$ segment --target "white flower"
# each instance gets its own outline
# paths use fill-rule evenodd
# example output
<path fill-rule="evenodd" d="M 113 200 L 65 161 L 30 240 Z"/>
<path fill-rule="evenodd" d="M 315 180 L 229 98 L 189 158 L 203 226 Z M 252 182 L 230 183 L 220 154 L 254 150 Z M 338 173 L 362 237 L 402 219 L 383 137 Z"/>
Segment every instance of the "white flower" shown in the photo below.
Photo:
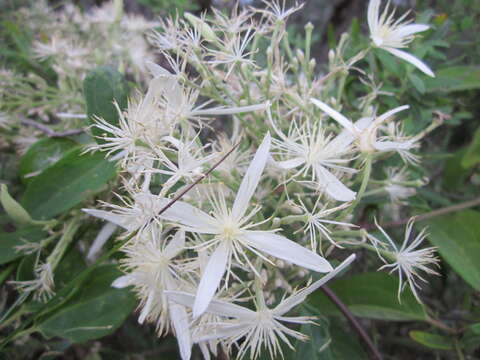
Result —
<path fill-rule="evenodd" d="M 127 188 L 133 200 L 128 200 L 123 197 L 119 196 L 120 201 L 122 202 L 124 206 L 106 203 L 103 204 L 109 207 L 113 210 L 109 211 L 94 209 L 81 209 L 86 213 L 92 216 L 108 221 L 125 229 L 130 233 L 140 229 L 140 231 L 152 223 L 158 222 L 156 214 L 168 203 L 168 199 L 162 198 L 152 194 L 147 190 L 135 190 Z"/>
<path fill-rule="evenodd" d="M 189 318 L 184 307 L 167 299 L 165 291 L 179 289 L 180 275 L 183 271 L 181 265 L 173 260 L 185 249 L 185 233 L 180 230 L 166 243 L 165 237 L 156 226 L 152 226 L 149 232 L 145 232 L 141 241 L 131 242 L 122 248 L 127 257 L 121 261 L 128 274 L 118 278 L 112 283 L 112 287 L 121 288 L 133 285 L 134 289 L 141 301 L 139 307 L 142 308 L 138 321 L 141 325 L 145 320 L 155 323 L 159 335 L 163 335 L 173 327 L 180 348 L 180 352 L 183 360 L 189 359 L 191 351 L 191 339 L 189 329 Z"/>
<path fill-rule="evenodd" d="M 318 272 L 328 272 L 333 269 L 324 258 L 288 239 L 271 231 L 256 231 L 250 229 L 262 223 L 252 223 L 251 220 L 260 209 L 259 206 L 248 212 L 249 203 L 259 182 L 269 155 L 271 136 L 267 134 L 257 151 L 241 183 L 233 205 L 230 210 L 227 206 L 226 200 L 221 192 L 216 199 L 212 199 L 213 210 L 210 215 L 184 202 L 178 201 L 160 216 L 165 219 L 180 224 L 183 229 L 198 234 L 209 234 L 215 236 L 210 240 L 202 244 L 200 247 L 214 249 L 210 257 L 198 287 L 195 303 L 193 307 L 193 315 L 195 319 L 203 313 L 212 299 L 225 273 L 229 276 L 233 258 L 240 263 L 246 262 L 254 272 L 256 272 L 247 255 L 246 249 L 268 261 L 262 253 L 270 255 Z"/>
<path fill-rule="evenodd" d="M 407 181 L 407 169 L 405 168 L 400 169 L 392 168 L 387 168 L 387 177 L 385 189 L 393 203 L 402 203 L 402 200 L 412 196 L 416 194 L 416 189 L 413 187 L 408 187 L 401 184 Z"/>
<path fill-rule="evenodd" d="M 436 248 L 432 247 L 416 250 L 427 236 L 425 228 L 417 235 L 413 241 L 410 241 L 415 218 L 411 218 L 408 223 L 405 232 L 404 240 L 400 249 L 391 238 L 378 224 L 375 219 L 376 225 L 388 242 L 381 241 L 372 235 L 367 234 L 368 239 L 373 243 L 381 260 L 386 264 L 378 269 L 391 268 L 391 272 L 397 271 L 399 278 L 398 298 L 400 302 L 400 294 L 408 283 L 409 286 L 416 299 L 421 302 L 417 292 L 417 288 L 419 289 L 418 279 L 424 282 L 428 282 L 418 272 L 422 271 L 428 274 L 440 275 L 427 265 L 439 266 L 439 260 L 435 255 Z M 390 259 L 392 255 L 394 260 Z"/>
<path fill-rule="evenodd" d="M 282 323 L 299 324 L 311 322 L 312 318 L 304 316 L 298 317 L 284 316 L 294 307 L 305 301 L 306 297 L 318 289 L 344 269 L 356 258 L 353 253 L 336 268 L 324 277 L 305 288 L 284 299 L 275 307 L 271 309 L 266 306 L 262 290 L 257 291 L 256 311 L 232 303 L 220 300 L 212 300 L 206 309 L 207 313 L 226 318 L 225 320 L 206 326 L 202 333 L 196 335 L 194 341 L 198 342 L 219 339 L 230 349 L 234 345 L 238 347 L 237 358 L 242 358 L 248 351 L 251 359 L 257 359 L 263 347 L 268 350 L 270 358 L 274 359 L 282 357 L 280 341 L 285 342 L 292 350 L 293 347 L 286 335 L 304 341 L 309 338 L 303 334 L 287 327 Z M 183 292 L 172 291 L 167 293 L 168 298 L 185 306 L 194 307 L 195 297 L 191 294 Z"/>
<path fill-rule="evenodd" d="M 415 157 L 408 151 L 417 147 L 414 139 L 410 139 L 403 141 L 391 141 L 389 137 L 377 137 L 381 126 L 395 114 L 401 111 L 408 109 L 409 105 L 404 105 L 393 109 L 377 117 L 369 117 L 358 120 L 355 124 L 343 115 L 326 104 L 316 99 L 310 98 L 311 102 L 321 109 L 345 128 L 356 141 L 357 145 L 361 151 L 366 153 L 379 152 L 387 152 L 396 151 L 406 161 L 414 161 Z"/>
<path fill-rule="evenodd" d="M 204 165 L 217 156 L 219 154 L 213 153 L 204 156 L 204 149 L 210 146 L 210 143 L 202 147 L 197 145 L 197 135 L 191 140 L 179 140 L 171 136 L 163 137 L 163 141 L 171 144 L 176 150 L 177 163 L 175 163 L 171 160 L 161 151 L 157 152 L 162 168 L 158 169 L 152 168 L 150 171 L 171 176 L 164 184 L 160 196 L 165 196 L 169 189 L 173 186 L 180 180 L 192 181 L 202 174 Z"/>
<path fill-rule="evenodd" d="M 325 224 L 337 225 L 351 227 L 357 227 L 355 225 L 348 223 L 325 219 L 325 217 L 335 212 L 346 208 L 352 204 L 346 203 L 336 207 L 328 209 L 325 204 L 318 212 L 317 209 L 320 197 L 317 200 L 312 211 L 309 211 L 299 196 L 300 205 L 297 205 L 304 214 L 305 220 L 305 225 L 295 233 L 304 232 L 307 230 L 310 236 L 311 246 L 314 251 L 317 247 L 317 232 L 328 239 L 333 245 L 338 246 L 337 244 L 330 235 L 331 232 Z"/>
<path fill-rule="evenodd" d="M 393 19 L 394 13 L 389 14 L 389 2 L 381 15 L 380 12 L 380 6 L 381 0 L 370 0 L 368 8 L 368 23 L 372 40 L 374 45 L 389 52 L 393 55 L 402 59 L 410 63 L 429 76 L 434 77 L 432 70 L 424 63 L 413 55 L 398 49 L 405 48 L 414 38 L 414 34 L 425 31 L 430 28 L 428 25 L 420 24 L 411 24 L 411 21 L 403 21 L 408 14 L 408 12 L 396 20 Z"/>
<path fill-rule="evenodd" d="M 351 201 L 355 199 L 356 193 L 345 186 L 331 171 L 334 170 L 342 172 L 352 173 L 356 171 L 345 166 L 350 160 L 341 157 L 350 151 L 350 145 L 353 141 L 353 138 L 347 139 L 342 135 L 332 139 L 330 136 L 326 136 L 324 129 L 320 124 L 307 121 L 301 126 L 293 123 L 287 137 L 275 126 L 274 121 L 270 119 L 273 127 L 280 140 L 273 139 L 274 148 L 278 154 L 288 159 L 274 162 L 284 170 L 297 169 L 297 172 L 291 177 L 304 176 L 310 174 L 312 180 L 322 192 L 323 191 L 332 198 L 339 201 Z"/>

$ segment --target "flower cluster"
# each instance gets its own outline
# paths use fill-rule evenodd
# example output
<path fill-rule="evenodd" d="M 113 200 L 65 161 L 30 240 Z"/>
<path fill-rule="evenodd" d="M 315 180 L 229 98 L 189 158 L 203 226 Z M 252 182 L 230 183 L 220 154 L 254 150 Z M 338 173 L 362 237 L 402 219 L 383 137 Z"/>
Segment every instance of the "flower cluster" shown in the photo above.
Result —
<path fill-rule="evenodd" d="M 408 104 L 381 112 L 373 96 L 354 109 L 332 95 L 345 81 L 354 65 L 363 61 L 371 47 L 364 49 L 349 59 L 343 59 L 347 38 L 330 55 L 330 73 L 314 76 L 315 62 L 309 58 L 312 27 L 308 25 L 305 50 L 292 51 L 286 35 L 286 17 L 298 8 L 286 9 L 283 2 L 272 2 L 263 9 L 235 10 L 231 17 L 214 9 L 212 18 L 191 16 L 161 21 L 159 30 L 150 33 L 149 39 L 169 65 L 161 66 L 150 61 L 145 62 L 151 76 L 147 91 L 131 99 L 125 112 L 118 109 L 120 120 L 117 126 L 99 118 L 95 127 L 103 131 L 98 144 L 90 145 L 90 151 L 102 150 L 121 166 L 123 175 L 117 201 L 103 203 L 103 209 L 83 209 L 87 213 L 124 229 L 122 266 L 126 274 L 113 282 L 115 287 L 132 286 L 140 300 L 139 322 L 154 322 L 160 335 L 170 331 L 176 335 L 182 359 L 190 358 L 192 344 L 198 344 L 206 359 L 221 346 L 226 353 L 236 351 L 237 357 L 257 358 L 265 348 L 273 359 L 281 353 L 281 341 L 292 347 L 290 338 L 305 340 L 295 325 L 311 322 L 311 318 L 287 314 L 354 260 L 353 254 L 335 268 L 326 256 L 347 243 L 335 234 L 362 237 L 363 231 L 351 230 L 354 209 L 368 192 L 373 168 L 392 156 L 403 160 L 407 169 L 420 161 L 414 152 L 425 133 L 408 137 L 398 130 L 398 119 L 408 114 Z M 380 15 L 378 1 L 372 0 L 368 11 L 372 42 L 425 71 L 426 67 L 396 48 L 406 46 L 417 32 L 425 30 L 423 25 L 403 25 L 384 12 Z M 389 237 L 391 247 L 382 250 L 396 255 L 395 267 L 415 292 L 417 269 L 432 273 L 426 265 L 434 262 L 431 249 L 413 252 L 424 237 L 423 232 L 411 246 L 399 249 Z M 399 188 L 407 170 L 403 170 L 385 189 L 395 201 L 413 193 Z M 309 271 L 327 275 L 308 285 Z M 378 249 L 381 242 L 368 235 Z"/>

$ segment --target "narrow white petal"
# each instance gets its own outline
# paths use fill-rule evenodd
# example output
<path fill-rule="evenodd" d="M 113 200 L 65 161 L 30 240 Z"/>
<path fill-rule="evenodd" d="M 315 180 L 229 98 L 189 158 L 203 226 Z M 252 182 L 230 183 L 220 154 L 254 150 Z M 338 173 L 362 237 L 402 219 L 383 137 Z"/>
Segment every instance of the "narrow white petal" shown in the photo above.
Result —
<path fill-rule="evenodd" d="M 193 318 L 195 319 L 204 313 L 214 296 L 216 291 L 227 268 L 227 264 L 230 254 L 226 243 L 221 243 L 215 250 L 210 257 L 198 287 L 193 308 Z"/>
<path fill-rule="evenodd" d="M 251 197 L 252 197 L 259 182 L 269 156 L 270 145 L 271 143 L 271 138 L 269 133 L 267 133 L 257 151 L 247 170 L 238 190 L 237 195 L 232 208 L 232 214 L 235 218 L 239 218 L 243 216 L 249 204 Z"/>
<path fill-rule="evenodd" d="M 353 191 L 348 188 L 338 179 L 329 171 L 323 166 L 317 165 L 315 169 L 318 179 L 319 186 L 321 190 L 325 192 L 327 195 L 336 200 L 345 202 L 354 200 L 356 196 L 356 192 Z"/>
<path fill-rule="evenodd" d="M 191 351 L 192 343 L 190 331 L 189 326 L 189 320 L 188 315 L 184 307 L 169 301 L 170 318 L 174 329 L 178 344 L 182 360 L 189 360 L 191 356 Z"/>
<path fill-rule="evenodd" d="M 301 158 L 295 158 L 291 159 L 283 161 L 275 161 L 274 164 L 281 168 L 286 170 L 295 168 L 301 165 L 305 162 L 305 160 Z"/>
<path fill-rule="evenodd" d="M 167 75 L 172 75 L 169 71 L 165 69 L 161 66 L 151 61 L 147 61 L 149 60 L 145 61 L 145 64 L 147 68 L 154 77 L 157 77 Z"/>
<path fill-rule="evenodd" d="M 177 201 L 160 216 L 162 218 L 166 220 L 176 222 L 188 227 L 193 231 L 200 233 L 211 234 L 216 234 L 216 228 L 212 225 L 215 224 L 215 219 L 201 210 L 185 202 Z"/>
<path fill-rule="evenodd" d="M 242 336 L 249 328 L 255 325 L 251 323 L 241 323 L 239 324 L 232 325 L 228 324 L 215 326 L 213 334 L 209 334 L 201 335 L 194 338 L 195 342 L 205 342 L 214 340 L 218 339 L 234 337 Z"/>
<path fill-rule="evenodd" d="M 116 214 L 112 212 L 102 210 L 92 209 L 82 209 L 82 211 L 92 216 L 108 221 L 121 227 L 128 230 L 136 230 L 132 226 L 136 219 L 132 219 L 127 216 L 123 215 Z"/>
<path fill-rule="evenodd" d="M 372 33 L 376 32 L 379 15 L 380 0 L 370 0 L 368 7 L 367 16 L 368 25 L 371 33 Z"/>
<path fill-rule="evenodd" d="M 185 246 L 185 231 L 181 230 L 178 230 L 170 241 L 165 248 L 164 253 L 166 257 L 171 259 L 172 258 L 176 256 L 182 251 L 184 250 Z"/>
<path fill-rule="evenodd" d="M 413 148 L 414 144 L 410 141 L 401 142 L 387 141 L 378 141 L 373 144 L 374 147 L 379 151 L 385 152 L 392 151 L 405 150 L 409 150 Z"/>
<path fill-rule="evenodd" d="M 351 121 L 337 111 L 332 108 L 326 104 L 316 99 L 312 98 L 311 97 L 311 102 L 322 110 L 335 120 L 346 129 L 351 132 L 355 134 L 355 127 Z"/>
<path fill-rule="evenodd" d="M 277 316 L 280 316 L 286 313 L 294 307 L 303 302 L 306 298 L 309 295 L 318 289 L 326 283 L 336 276 L 355 260 L 356 256 L 357 255 L 353 254 L 346 259 L 338 266 L 332 271 L 317 281 L 281 302 L 272 312 Z"/>
<path fill-rule="evenodd" d="M 102 228 L 96 237 L 89 249 L 87 256 L 87 260 L 92 261 L 96 258 L 101 249 L 115 231 L 117 229 L 118 225 L 111 222 L 107 222 Z"/>
<path fill-rule="evenodd" d="M 124 288 L 133 285 L 135 280 L 131 275 L 123 275 L 125 276 L 121 276 L 114 280 L 111 286 L 115 288 Z"/>
<path fill-rule="evenodd" d="M 205 311 L 209 313 L 220 316 L 228 317 L 241 318 L 250 318 L 255 315 L 255 312 L 249 309 L 235 304 L 220 300 L 212 300 Z M 189 293 L 177 291 L 165 291 L 167 297 L 173 301 L 177 302 L 179 304 L 192 308 L 195 301 L 195 296 Z"/>
<path fill-rule="evenodd" d="M 314 252 L 280 235 L 264 231 L 246 231 L 244 236 L 246 241 L 253 247 L 267 254 L 317 272 L 331 272 L 333 269 L 327 260 Z"/>
<path fill-rule="evenodd" d="M 432 70 L 423 62 L 414 56 L 404 51 L 395 48 L 385 47 L 384 49 L 386 50 L 395 56 L 396 56 L 410 63 L 429 76 L 434 77 L 436 77 L 435 76 Z"/>
<path fill-rule="evenodd" d="M 402 105 L 404 106 L 400 106 L 388 111 L 381 115 L 374 119 L 374 126 L 377 126 L 387 120 L 395 114 L 404 110 L 409 109 L 409 105 Z"/>
<path fill-rule="evenodd" d="M 219 107 L 207 109 L 192 110 L 192 116 L 218 115 L 228 115 L 232 114 L 249 112 L 267 109 L 270 105 L 268 102 L 267 103 L 251 105 L 246 106 L 234 107 Z"/>
<path fill-rule="evenodd" d="M 429 29 L 429 25 L 419 24 L 407 24 L 409 25 L 402 26 L 395 31 L 393 32 L 392 36 L 398 37 L 402 38 L 416 33 L 425 31 Z"/>

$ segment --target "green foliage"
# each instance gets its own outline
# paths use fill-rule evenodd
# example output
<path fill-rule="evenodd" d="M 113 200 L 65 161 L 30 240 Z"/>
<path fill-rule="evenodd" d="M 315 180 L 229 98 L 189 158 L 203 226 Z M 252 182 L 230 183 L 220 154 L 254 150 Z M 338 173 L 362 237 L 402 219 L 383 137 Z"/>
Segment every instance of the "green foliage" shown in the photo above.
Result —
<path fill-rule="evenodd" d="M 422 331 L 410 331 L 409 336 L 415 341 L 425 346 L 433 349 L 446 350 L 450 350 L 454 349 L 454 344 L 451 338 L 442 335 L 434 334 Z"/>
<path fill-rule="evenodd" d="M 480 253 L 480 212 L 468 210 L 435 218 L 428 221 L 430 235 L 429 240 L 437 247 L 440 254 L 464 280 L 477 290 L 480 290 L 480 269 L 479 265 Z"/>
<path fill-rule="evenodd" d="M 68 210 L 94 195 L 95 193 L 104 189 L 108 181 L 115 177 L 116 173 L 115 164 L 105 159 L 103 153 L 84 153 L 83 148 L 75 148 L 68 152 L 57 162 L 53 165 L 47 168 L 30 183 L 28 185 L 21 202 L 30 215 L 35 219 L 50 219 Z"/>
<path fill-rule="evenodd" d="M 113 125 L 118 125 L 119 119 L 118 111 L 114 103 L 118 104 L 118 108 L 122 111 L 127 107 L 129 89 L 126 81 L 123 75 L 111 67 L 107 66 L 103 66 L 97 68 L 88 74 L 84 81 L 84 94 L 86 101 L 88 118 L 91 124 L 95 124 L 95 118 L 100 118 Z M 97 142 L 103 142 L 99 137 L 105 135 L 105 131 L 92 127 L 91 131 L 96 137 Z"/>
<path fill-rule="evenodd" d="M 66 138 L 46 138 L 38 141 L 29 147 L 28 151 L 22 157 L 20 160 L 18 174 L 23 182 L 26 183 L 30 182 L 35 176 L 39 174 L 48 167 L 56 162 L 69 150 L 76 146 L 76 142 Z"/>
<path fill-rule="evenodd" d="M 136 304 L 136 300 L 127 289 L 116 289 L 111 287 L 111 283 L 122 274 L 115 265 L 106 265 L 98 267 L 85 278 L 82 288 L 77 293 L 48 316 L 39 322 L 35 327 L 47 338 L 58 336 L 65 338 L 73 342 L 83 342 L 110 334 L 121 325 L 134 308 Z"/>
<path fill-rule="evenodd" d="M 423 306 L 417 302 L 412 293 L 407 289 L 402 293 L 401 302 L 397 299 L 398 279 L 380 271 L 374 273 L 366 273 L 340 279 L 334 282 L 330 287 L 336 294 L 348 307 L 351 312 L 357 316 L 366 318 L 399 321 L 424 321 L 427 317 Z M 322 292 L 318 292 L 309 298 L 309 303 L 313 305 L 324 314 L 329 314 L 340 315 L 339 311 L 329 299 Z"/>
<path fill-rule="evenodd" d="M 41 241 L 47 234 L 38 226 L 26 226 L 20 228 L 13 232 L 0 232 L 0 264 L 4 264 L 23 256 L 22 252 L 16 250 L 16 247 L 24 245 L 30 243 L 35 243 Z"/>

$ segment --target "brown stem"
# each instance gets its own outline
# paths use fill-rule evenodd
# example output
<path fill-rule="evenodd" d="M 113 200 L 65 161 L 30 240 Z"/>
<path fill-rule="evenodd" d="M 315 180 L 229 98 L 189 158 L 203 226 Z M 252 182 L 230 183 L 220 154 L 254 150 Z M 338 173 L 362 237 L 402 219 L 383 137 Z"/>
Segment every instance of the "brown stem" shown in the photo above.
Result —
<path fill-rule="evenodd" d="M 415 216 L 415 219 L 417 222 L 429 219 L 435 217 L 462 210 L 480 205 L 480 197 L 473 200 L 468 201 L 458 204 L 442 208 L 423 214 Z M 398 221 L 389 222 L 382 225 L 383 228 L 387 228 L 396 227 L 404 225 L 408 223 L 409 219 L 402 219 Z M 368 224 L 362 227 L 366 230 L 371 230 L 377 227 L 373 224 Z"/>
<path fill-rule="evenodd" d="M 238 146 L 241 142 L 238 142 L 217 162 L 206 172 L 199 177 L 199 178 L 176 196 L 156 214 L 149 222 L 153 221 L 154 219 L 155 218 L 159 216 L 163 213 L 182 197 L 195 186 L 204 179 L 224 161 Z"/>
<path fill-rule="evenodd" d="M 325 285 L 320 288 L 325 294 L 338 308 L 347 319 L 352 327 L 357 333 L 371 353 L 373 360 L 382 360 L 382 356 L 366 332 L 360 324 L 347 307 L 328 286 Z"/>
<path fill-rule="evenodd" d="M 29 126 L 33 127 L 41 131 L 47 135 L 49 137 L 65 137 L 79 134 L 85 131 L 83 130 L 85 129 L 76 129 L 68 130 L 61 132 L 57 132 L 51 129 L 47 126 L 32 120 L 28 119 L 22 119 L 21 121 L 22 125 Z"/>

